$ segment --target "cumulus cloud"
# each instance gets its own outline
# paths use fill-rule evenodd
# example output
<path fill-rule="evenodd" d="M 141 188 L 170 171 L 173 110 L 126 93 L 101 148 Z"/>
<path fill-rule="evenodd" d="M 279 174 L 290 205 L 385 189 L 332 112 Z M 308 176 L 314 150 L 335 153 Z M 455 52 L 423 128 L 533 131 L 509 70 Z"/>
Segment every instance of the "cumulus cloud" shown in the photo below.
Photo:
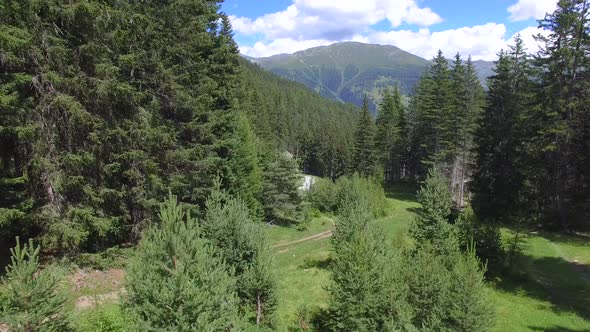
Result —
<path fill-rule="evenodd" d="M 405 23 L 422 26 L 429 26 L 441 22 L 441 17 L 429 8 L 418 6 L 415 0 L 342 0 L 338 1 L 328 0 L 294 0 L 293 4 L 281 11 L 264 15 L 255 19 L 234 16 L 230 17 L 235 31 L 245 35 L 263 34 L 267 39 L 283 39 L 288 38 L 300 40 L 323 39 L 337 39 L 350 38 L 359 32 L 366 32 L 370 26 L 386 20 L 393 28 Z"/>
<path fill-rule="evenodd" d="M 439 49 L 443 51 L 446 56 L 450 57 L 459 52 L 464 56 L 470 55 L 475 59 L 491 60 L 496 58 L 496 53 L 506 45 L 505 35 L 506 31 L 504 24 L 488 23 L 483 25 L 448 30 L 436 32 L 432 32 L 425 28 L 415 32 L 407 30 L 384 32 L 375 32 L 369 36 L 369 41 L 373 43 L 394 45 L 409 52 L 420 56 L 429 59 L 433 57 Z"/>
<path fill-rule="evenodd" d="M 517 34 L 513 35 L 509 41 L 510 44 L 514 44 L 512 42 L 516 35 L 520 35 L 521 39 L 522 39 L 528 53 L 535 54 L 542 48 L 542 44 L 533 37 L 540 35 L 547 37 L 549 35 L 549 31 L 547 30 L 540 29 L 536 27 L 528 27 L 518 32 Z"/>
<path fill-rule="evenodd" d="M 507 27 L 500 23 L 490 23 L 441 31 L 431 31 L 429 26 L 443 20 L 429 8 L 419 6 L 416 0 L 342 0 L 338 1 L 328 0 L 293 0 L 292 4 L 284 10 L 259 17 L 254 19 L 230 16 L 235 31 L 240 34 L 260 37 L 254 44 L 240 45 L 241 52 L 252 57 L 263 57 L 283 53 L 292 53 L 313 47 L 326 45 L 343 41 L 354 41 L 395 46 L 422 57 L 429 59 L 433 57 L 440 48 L 448 58 L 459 52 L 464 57 L 471 55 L 474 60 L 493 60 L 497 58 L 497 53 L 512 43 L 513 36 L 507 36 Z M 540 32 L 537 28 L 530 27 L 519 32 L 530 52 L 535 53 L 539 48 L 533 36 Z M 370 27 L 385 20 L 391 27 L 391 31 L 376 31 Z M 420 30 L 393 30 L 404 23 L 421 26 Z M 534 0 L 534 4 L 543 2 L 543 0 Z M 519 3 L 528 3 L 528 0 L 520 0 Z"/>
<path fill-rule="evenodd" d="M 519 21 L 526 20 L 530 18 L 539 19 L 544 18 L 545 14 L 548 13 L 553 12 L 557 6 L 557 0 L 517 0 L 519 1 L 508 8 L 508 12 L 510 13 L 510 19 L 513 21 Z"/>

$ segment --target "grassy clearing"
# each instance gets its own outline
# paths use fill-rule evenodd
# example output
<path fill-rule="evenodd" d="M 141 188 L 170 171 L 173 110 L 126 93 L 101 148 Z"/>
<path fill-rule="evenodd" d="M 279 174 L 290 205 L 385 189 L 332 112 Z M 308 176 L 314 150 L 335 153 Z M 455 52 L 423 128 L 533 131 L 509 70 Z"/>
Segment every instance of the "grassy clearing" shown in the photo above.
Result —
<path fill-rule="evenodd" d="M 582 332 L 590 331 L 590 240 L 586 238 L 546 233 L 529 235 L 526 239 L 525 249 L 522 256 L 518 258 L 515 271 L 502 278 L 497 278 L 489 283 L 490 298 L 496 303 L 497 320 L 493 331 L 559 331 Z M 326 308 L 328 299 L 325 288 L 329 283 L 329 272 L 327 268 L 331 250 L 329 238 L 316 241 L 311 240 L 279 248 L 275 253 L 275 267 L 280 279 L 278 329 L 284 331 L 288 327 L 296 324 L 298 310 L 302 306 Z M 388 216 L 378 220 L 394 241 L 403 240 L 418 207 L 415 195 L 409 190 L 390 190 L 388 194 L 389 204 Z M 323 217 L 314 220 L 307 231 L 301 232 L 295 229 L 274 227 L 268 231 L 272 244 L 289 242 L 327 230 L 331 225 L 322 224 Z M 510 232 L 505 229 L 502 233 Z"/>
<path fill-rule="evenodd" d="M 493 331 L 549 331 L 590 332 L 590 239 L 578 236 L 570 236 L 548 233 L 528 234 L 523 255 L 518 258 L 515 271 L 489 283 L 490 298 L 495 302 L 497 318 Z M 313 219 L 306 231 L 300 231 L 293 227 L 268 225 L 269 244 L 274 247 L 274 265 L 279 281 L 279 306 L 276 318 L 278 331 L 286 331 L 297 325 L 299 311 L 305 307 L 309 309 L 326 308 L 328 304 L 328 295 L 326 288 L 330 283 L 329 268 L 331 246 L 329 238 L 312 238 L 301 242 L 291 243 L 333 229 L 332 216 L 323 216 Z M 132 249 L 122 249 L 124 251 L 102 257 L 89 259 L 86 270 L 61 267 L 71 295 L 75 323 L 80 331 L 124 331 L 124 323 L 117 300 L 98 303 L 85 308 L 75 307 L 75 303 L 85 296 L 93 297 L 111 293 L 121 288 L 125 260 L 131 253 Z M 394 241 L 403 241 L 418 206 L 415 195 L 409 190 L 389 190 L 388 195 L 389 204 L 387 217 L 377 220 Z M 103 273 L 95 270 L 105 264 Z M 503 228 L 503 234 L 509 234 L 509 230 Z"/>

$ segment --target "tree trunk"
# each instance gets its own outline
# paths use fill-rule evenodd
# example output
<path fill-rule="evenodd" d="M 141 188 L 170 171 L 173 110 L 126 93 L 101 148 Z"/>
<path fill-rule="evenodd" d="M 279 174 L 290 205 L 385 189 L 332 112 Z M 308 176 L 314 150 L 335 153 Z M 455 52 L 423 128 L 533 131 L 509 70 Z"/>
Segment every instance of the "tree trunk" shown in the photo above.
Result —
<path fill-rule="evenodd" d="M 261 320 L 262 316 L 262 305 L 260 295 L 260 293 L 258 293 L 257 296 L 257 305 L 256 320 L 256 324 L 259 325 L 260 325 Z"/>

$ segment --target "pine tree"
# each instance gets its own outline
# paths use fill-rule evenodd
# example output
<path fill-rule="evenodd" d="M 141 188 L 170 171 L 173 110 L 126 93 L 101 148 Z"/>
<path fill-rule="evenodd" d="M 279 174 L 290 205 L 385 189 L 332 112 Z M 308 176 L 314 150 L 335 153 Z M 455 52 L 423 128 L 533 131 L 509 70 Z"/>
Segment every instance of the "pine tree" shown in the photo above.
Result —
<path fill-rule="evenodd" d="M 453 102 L 452 83 L 448 60 L 443 55 L 440 50 L 433 60 L 434 63 L 417 84 L 416 91 L 412 103 L 415 114 L 415 122 L 413 130 L 414 140 L 413 145 L 417 176 L 421 178 L 425 177 L 429 168 L 436 166 L 446 176 L 450 179 L 455 153 L 454 113 Z"/>
<path fill-rule="evenodd" d="M 51 331 L 58 332 L 71 330 L 69 319 L 67 315 L 66 298 L 63 291 L 59 289 L 59 279 L 48 269 L 39 270 L 39 247 L 35 247 L 31 239 L 28 244 L 21 246 L 18 236 L 15 248 L 11 249 L 11 263 L 6 269 L 6 275 L 1 279 L 0 298 L 0 321 L 8 325 L 10 331 Z"/>
<path fill-rule="evenodd" d="M 169 329 L 191 331 L 225 331 L 239 328 L 240 320 L 238 313 L 239 303 L 236 294 L 236 280 L 231 274 L 231 270 L 216 253 L 215 247 L 202 237 L 200 228 L 196 220 L 185 214 L 178 204 L 175 196 L 171 195 L 162 206 L 160 212 L 161 223 L 159 227 L 153 226 L 146 231 L 129 266 L 126 287 L 124 307 L 138 329 L 145 330 Z"/>
<path fill-rule="evenodd" d="M 484 99 L 483 89 L 480 84 L 476 71 L 471 61 L 470 57 L 465 65 L 458 53 L 453 64 L 453 69 L 451 74 L 454 99 L 451 128 L 454 133 L 454 158 L 452 170 L 450 178 L 450 185 L 454 203 L 461 209 L 464 205 L 464 197 L 466 193 L 465 183 L 471 178 L 474 161 L 474 157 L 472 153 L 474 146 L 473 142 L 475 133 L 479 123 L 478 121 L 484 103 Z"/>
<path fill-rule="evenodd" d="M 451 213 L 452 199 L 447 179 L 435 168 L 429 170 L 429 175 L 422 185 L 418 193 L 421 206 L 416 218 L 410 229 L 410 233 L 420 246 L 428 243 L 434 247 L 437 251 L 442 253 L 453 249 L 456 245 L 452 243 L 455 235 L 453 227 L 449 222 L 449 218 Z"/>
<path fill-rule="evenodd" d="M 203 225 L 203 229 L 206 236 L 216 247 L 220 252 L 219 256 L 223 259 L 234 272 L 237 281 L 236 285 L 238 295 L 247 310 L 255 309 L 257 326 L 264 321 L 269 324 L 276 304 L 275 291 L 275 279 L 271 269 L 271 258 L 269 254 L 264 231 L 261 225 L 251 218 L 248 208 L 242 200 L 232 197 L 219 189 L 218 183 L 207 202 L 207 211 Z"/>
<path fill-rule="evenodd" d="M 472 245 L 468 250 L 466 254 L 457 259 L 451 274 L 452 285 L 450 289 L 452 300 L 450 301 L 449 316 L 451 330 L 467 332 L 470 331 L 488 331 L 494 325 L 494 309 L 487 296 L 487 290 L 484 281 L 484 273 L 487 266 L 481 264 L 475 253 L 475 247 Z"/>
<path fill-rule="evenodd" d="M 374 151 L 374 124 L 368 106 L 368 98 L 365 96 L 359 119 L 358 120 L 355 135 L 354 152 L 352 172 L 356 172 L 362 176 L 370 176 L 375 174 L 376 157 Z"/>
<path fill-rule="evenodd" d="M 366 206 L 360 202 L 351 201 L 347 206 L 347 210 L 340 217 L 333 241 L 335 254 L 331 275 L 332 283 L 329 289 L 331 298 L 329 314 L 327 324 L 333 331 L 378 331 L 383 329 L 385 317 L 388 309 L 387 294 L 384 290 L 389 286 L 388 273 L 387 273 L 390 262 L 387 248 L 383 245 L 386 241 L 383 234 L 375 224 L 369 224 Z"/>

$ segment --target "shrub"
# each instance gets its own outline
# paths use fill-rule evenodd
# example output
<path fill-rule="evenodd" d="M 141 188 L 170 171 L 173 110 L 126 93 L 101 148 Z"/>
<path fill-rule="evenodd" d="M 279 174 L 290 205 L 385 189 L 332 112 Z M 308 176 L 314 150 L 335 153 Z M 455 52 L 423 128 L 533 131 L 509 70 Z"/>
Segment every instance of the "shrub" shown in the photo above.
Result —
<path fill-rule="evenodd" d="M 336 186 L 332 180 L 323 178 L 317 178 L 314 182 L 310 190 L 308 195 L 308 199 L 312 206 L 322 212 L 333 212 L 336 210 L 338 203 L 338 193 L 336 189 Z"/>
<path fill-rule="evenodd" d="M 53 331 L 58 332 L 71 330 L 69 318 L 66 314 L 66 296 L 58 289 L 59 278 L 48 269 L 39 271 L 39 247 L 35 247 L 32 240 L 22 246 L 17 236 L 17 243 L 15 248 L 11 249 L 11 263 L 6 269 L 6 275 L 2 278 L 0 292 L 0 320 L 8 325 L 11 331 Z"/>
<path fill-rule="evenodd" d="M 475 253 L 480 260 L 493 270 L 500 268 L 505 257 L 502 242 L 501 234 L 498 226 L 491 221 L 480 221 L 469 206 L 459 215 L 456 225 L 460 247 L 464 250 L 468 250 L 473 244 L 475 247 Z"/>

